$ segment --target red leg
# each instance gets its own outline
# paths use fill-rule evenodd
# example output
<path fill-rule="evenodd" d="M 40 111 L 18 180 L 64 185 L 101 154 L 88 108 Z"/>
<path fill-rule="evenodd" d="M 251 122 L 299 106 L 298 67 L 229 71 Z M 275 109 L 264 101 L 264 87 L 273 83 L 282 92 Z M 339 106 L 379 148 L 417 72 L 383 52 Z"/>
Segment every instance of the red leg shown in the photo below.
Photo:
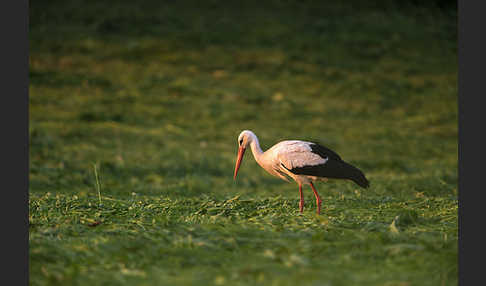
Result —
<path fill-rule="evenodd" d="M 302 186 L 303 185 L 299 184 L 300 203 L 299 201 L 300 214 L 301 213 L 303 213 L 304 203 L 304 198 L 302 190 Z"/>
<path fill-rule="evenodd" d="M 310 185 L 314 193 L 316 200 L 317 210 L 317 214 L 320 214 L 321 204 L 321 199 L 319 195 L 312 182 L 310 182 Z"/>

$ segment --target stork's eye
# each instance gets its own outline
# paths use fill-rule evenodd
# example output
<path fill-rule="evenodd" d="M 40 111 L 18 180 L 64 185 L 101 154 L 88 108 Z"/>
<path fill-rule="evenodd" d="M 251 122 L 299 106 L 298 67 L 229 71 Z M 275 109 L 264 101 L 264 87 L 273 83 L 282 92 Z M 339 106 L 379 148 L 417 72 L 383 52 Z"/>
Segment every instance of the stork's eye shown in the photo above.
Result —
<path fill-rule="evenodd" d="M 239 144 L 241 145 L 243 143 L 243 139 L 240 139 Z"/>

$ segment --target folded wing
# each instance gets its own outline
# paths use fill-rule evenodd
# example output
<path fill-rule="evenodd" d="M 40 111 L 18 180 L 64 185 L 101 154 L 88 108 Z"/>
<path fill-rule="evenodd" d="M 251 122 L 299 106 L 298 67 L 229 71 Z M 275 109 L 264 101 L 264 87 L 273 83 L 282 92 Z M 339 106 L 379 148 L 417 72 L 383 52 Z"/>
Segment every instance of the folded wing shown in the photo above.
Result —
<path fill-rule="evenodd" d="M 278 153 L 278 157 L 282 166 L 293 174 L 327 178 L 344 179 L 348 179 L 353 181 L 361 187 L 366 188 L 369 186 L 369 182 L 361 171 L 357 168 L 348 163 L 344 162 L 338 154 L 324 146 L 315 143 L 302 141 L 291 141 L 285 148 L 281 148 Z"/>

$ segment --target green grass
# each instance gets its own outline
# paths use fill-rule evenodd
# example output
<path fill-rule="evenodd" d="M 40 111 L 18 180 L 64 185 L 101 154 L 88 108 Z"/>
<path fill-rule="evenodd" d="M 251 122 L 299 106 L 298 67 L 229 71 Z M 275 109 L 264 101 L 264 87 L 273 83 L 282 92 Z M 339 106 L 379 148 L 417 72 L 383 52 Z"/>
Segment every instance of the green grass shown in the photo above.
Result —
<path fill-rule="evenodd" d="M 220 2 L 157 1 L 104 3 L 97 1 L 31 1 L 30 6 L 30 108 L 29 240 L 31 285 L 457 285 L 457 43 L 456 11 L 428 6 L 416 7 L 391 1 L 375 2 L 322 3 L 310 1 Z M 316 140 L 338 152 L 344 159 L 362 169 L 372 184 L 366 191 L 347 181 L 331 181 L 315 185 L 324 200 L 321 215 L 316 217 L 313 193 L 305 187 L 305 214 L 298 213 L 298 186 L 270 176 L 247 154 L 235 183 L 232 178 L 237 148 L 237 135 L 244 129 L 254 130 L 264 150 L 283 139 Z"/>

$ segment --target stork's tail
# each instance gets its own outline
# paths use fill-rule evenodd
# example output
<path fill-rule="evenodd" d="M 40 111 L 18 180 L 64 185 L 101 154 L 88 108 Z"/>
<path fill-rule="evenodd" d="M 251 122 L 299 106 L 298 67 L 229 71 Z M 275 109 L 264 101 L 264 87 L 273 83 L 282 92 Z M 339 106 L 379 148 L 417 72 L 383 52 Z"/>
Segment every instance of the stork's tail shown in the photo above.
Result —
<path fill-rule="evenodd" d="M 343 166 L 346 170 L 346 172 L 348 176 L 347 178 L 351 180 L 360 186 L 364 188 L 368 188 L 370 184 L 369 183 L 369 182 L 365 176 L 362 171 L 350 164 L 343 161 L 342 163 L 344 163 Z"/>

